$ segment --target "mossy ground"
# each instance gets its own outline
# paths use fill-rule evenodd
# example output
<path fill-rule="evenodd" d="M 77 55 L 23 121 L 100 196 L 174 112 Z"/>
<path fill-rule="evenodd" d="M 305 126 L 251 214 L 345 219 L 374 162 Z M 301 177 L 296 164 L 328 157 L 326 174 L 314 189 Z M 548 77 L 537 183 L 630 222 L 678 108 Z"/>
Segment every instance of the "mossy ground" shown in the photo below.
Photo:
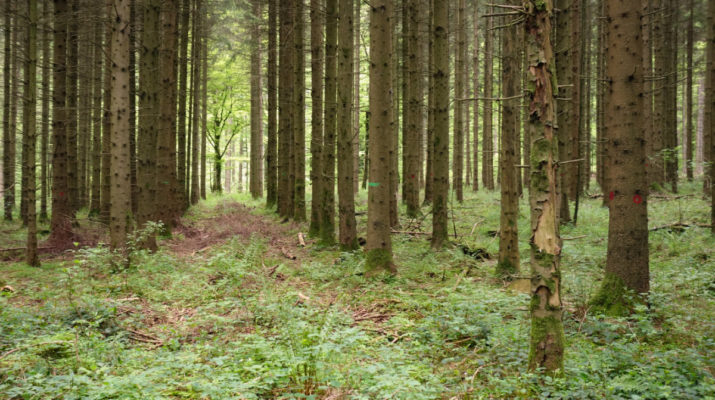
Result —
<path fill-rule="evenodd" d="M 183 221 L 187 228 L 161 244 L 158 254 L 137 254 L 130 269 L 112 270 L 106 250 L 93 248 L 43 261 L 41 268 L 31 268 L 14 261 L 0 265 L 0 280 L 14 289 L 0 295 L 0 398 L 17 399 L 77 398 L 168 399 L 346 399 L 629 398 L 698 399 L 715 397 L 714 363 L 711 356 L 715 351 L 715 240 L 707 229 L 695 227 L 678 230 L 661 229 L 650 234 L 652 291 L 647 304 L 635 305 L 629 318 L 596 314 L 588 302 L 600 287 L 606 255 L 607 213 L 600 199 L 587 199 L 581 203 L 578 226 L 563 226 L 564 245 L 561 265 L 566 349 L 563 377 L 545 379 L 528 371 L 529 341 L 528 295 L 509 292 L 494 274 L 499 216 L 498 193 L 466 191 L 465 203 L 454 202 L 455 225 L 450 219 L 450 240 L 492 253 L 492 261 L 476 260 L 455 246 L 438 253 L 430 248 L 428 235 L 393 235 L 393 248 L 398 274 L 367 274 L 363 252 L 347 253 L 311 242 L 304 249 L 297 247 L 297 233 L 308 226 L 285 224 L 248 195 L 213 197 L 190 211 Z M 710 204 L 701 198 L 699 181 L 682 188 L 686 197 L 677 199 L 649 198 L 651 227 L 680 221 L 708 223 Z M 527 200 L 521 200 L 520 215 L 521 277 L 529 270 L 529 217 Z M 233 200 L 253 207 L 253 224 L 234 236 Z M 18 224 L 5 224 L 0 226 L 2 246 L 21 245 L 22 231 Z M 429 232 L 430 217 L 423 219 L 401 219 L 405 230 Z M 358 218 L 358 234 L 364 237 L 366 217 Z M 208 233 L 220 239 L 204 244 L 201 235 Z M 356 211 L 367 211 L 363 191 Z M 298 259 L 289 260 L 286 250 Z"/>

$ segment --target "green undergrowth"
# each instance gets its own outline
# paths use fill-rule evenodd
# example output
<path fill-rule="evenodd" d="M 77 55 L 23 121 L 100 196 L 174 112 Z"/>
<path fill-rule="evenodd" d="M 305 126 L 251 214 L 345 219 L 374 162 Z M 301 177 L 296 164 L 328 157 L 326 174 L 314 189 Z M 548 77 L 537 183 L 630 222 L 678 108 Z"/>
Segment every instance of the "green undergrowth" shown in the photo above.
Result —
<path fill-rule="evenodd" d="M 492 398 L 631 399 L 699 399 L 715 397 L 714 365 L 711 355 L 715 353 L 715 240 L 705 228 L 660 229 L 651 233 L 651 295 L 627 317 L 616 318 L 596 313 L 588 304 L 601 285 L 606 254 L 608 213 L 599 199 L 582 200 L 578 224 L 561 227 L 565 240 L 562 261 L 566 354 L 563 374 L 554 378 L 528 372 L 529 296 L 510 292 L 494 275 L 499 215 L 497 193 L 468 193 L 464 204 L 453 202 L 455 221 L 450 220 L 450 239 L 458 245 L 439 252 L 430 249 L 428 235 L 393 235 L 394 261 L 398 274 L 368 273 L 363 252 L 347 253 L 310 243 L 293 262 L 282 256 L 267 238 L 256 235 L 246 240 L 236 237 L 192 255 L 176 255 L 164 246 L 155 254 L 136 252 L 128 269 L 112 267 L 106 247 L 78 250 L 68 260 L 45 261 L 41 268 L 31 268 L 15 262 L 1 265 L 0 281 L 14 289 L 0 295 L 0 399 L 488 399 Z M 685 186 L 688 199 L 650 199 L 651 227 L 678 222 L 680 209 L 683 223 L 707 222 L 708 204 L 697 195 L 697 185 Z M 237 200 L 254 208 L 252 212 L 280 225 L 280 220 L 247 195 L 213 196 L 188 213 L 186 225 L 231 212 L 230 203 Z M 523 199 L 520 210 L 521 277 L 528 276 L 528 203 Z M 431 220 L 429 216 L 402 220 L 403 231 L 430 231 Z M 364 237 L 366 216 L 358 218 L 359 235 Z M 366 212 L 365 195 L 361 193 L 357 212 Z M 297 231 L 289 230 L 287 240 L 294 242 Z"/>

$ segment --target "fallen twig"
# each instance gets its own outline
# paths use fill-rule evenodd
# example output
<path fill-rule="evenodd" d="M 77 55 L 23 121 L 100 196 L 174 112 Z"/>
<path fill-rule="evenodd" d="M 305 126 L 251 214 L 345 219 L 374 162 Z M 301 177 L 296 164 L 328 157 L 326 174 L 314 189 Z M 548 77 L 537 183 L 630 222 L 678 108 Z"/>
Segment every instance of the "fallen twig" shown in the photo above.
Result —
<path fill-rule="evenodd" d="M 561 240 L 565 241 L 572 240 L 576 240 L 580 239 L 585 238 L 588 236 L 586 235 L 580 235 L 582 236 L 568 237 L 562 237 Z"/>
<path fill-rule="evenodd" d="M 283 247 L 281 247 L 280 250 L 283 256 L 291 260 L 296 260 L 297 258 L 297 257 L 289 252 Z"/>
<path fill-rule="evenodd" d="M 395 234 L 399 234 L 418 235 L 427 235 L 431 234 L 429 232 L 413 231 L 402 231 L 392 230 L 391 233 Z"/>
<path fill-rule="evenodd" d="M 306 244 L 304 236 L 302 232 L 300 232 L 298 233 L 298 237 L 299 245 L 302 247 L 306 247 Z"/>
<path fill-rule="evenodd" d="M 707 224 L 699 223 L 687 223 L 675 222 L 677 223 L 673 223 L 655 227 L 648 229 L 651 231 L 656 231 L 664 229 L 681 228 L 694 227 L 707 228 L 711 228 L 711 225 Z"/>

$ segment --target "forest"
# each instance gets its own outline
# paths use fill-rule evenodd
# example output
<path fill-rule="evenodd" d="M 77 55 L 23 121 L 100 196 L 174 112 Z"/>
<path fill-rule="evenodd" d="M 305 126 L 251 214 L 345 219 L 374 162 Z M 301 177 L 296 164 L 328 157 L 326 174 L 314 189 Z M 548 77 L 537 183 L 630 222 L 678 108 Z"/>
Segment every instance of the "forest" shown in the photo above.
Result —
<path fill-rule="evenodd" d="M 0 178 L 0 399 L 465 399 L 715 399 L 715 0 L 0 0 L 2 130 Z"/>

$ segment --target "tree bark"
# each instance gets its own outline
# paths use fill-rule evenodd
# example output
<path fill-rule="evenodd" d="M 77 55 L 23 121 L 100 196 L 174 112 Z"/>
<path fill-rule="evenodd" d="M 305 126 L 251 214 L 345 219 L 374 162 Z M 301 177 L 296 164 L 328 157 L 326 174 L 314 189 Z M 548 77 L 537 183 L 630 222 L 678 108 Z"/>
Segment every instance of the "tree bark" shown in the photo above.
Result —
<path fill-rule="evenodd" d="M 709 110 L 710 117 L 709 124 L 706 128 L 710 139 L 710 161 L 715 160 L 715 71 L 715 0 L 708 0 L 708 28 L 707 59 L 707 76 L 708 82 L 706 86 L 707 99 L 706 106 Z M 711 225 L 712 233 L 715 234 L 715 168 L 711 165 L 709 170 L 710 174 L 711 218 Z"/>
<path fill-rule="evenodd" d="M 483 114 L 483 127 L 484 125 L 482 144 L 482 180 L 484 187 L 488 190 L 494 190 L 493 155 L 494 150 L 493 137 L 493 128 L 492 113 L 493 101 L 489 100 L 492 96 L 493 86 L 493 50 L 494 46 L 493 41 L 493 18 L 487 18 L 487 26 L 485 31 L 484 66 L 484 89 Z M 490 6 L 490 13 L 492 8 Z"/>
<path fill-rule="evenodd" d="M 251 156 L 250 175 L 250 189 L 252 197 L 255 199 L 262 197 L 263 193 L 263 123 L 262 100 L 261 54 L 262 49 L 261 44 L 262 0 L 253 0 L 253 8 L 252 12 L 253 24 L 251 32 L 251 42 L 252 46 L 251 63 L 251 109 L 250 114 L 251 122 L 251 145 L 250 152 Z M 219 175 L 216 179 L 220 179 Z"/>
<path fill-rule="evenodd" d="M 48 174 L 48 159 L 50 132 L 50 122 L 51 82 L 52 62 L 50 58 L 51 33 L 53 28 L 51 24 L 52 16 L 52 12 L 50 2 L 43 2 L 43 24 L 41 41 L 42 45 L 42 93 L 41 97 L 42 101 L 41 133 L 40 166 L 40 211 L 39 216 L 40 222 L 46 222 L 48 219 L 47 204 L 48 188 L 49 183 Z M 97 29 L 101 29 L 101 25 L 97 23 Z"/>
<path fill-rule="evenodd" d="M 423 99 L 422 80 L 420 69 L 421 62 L 419 36 L 420 22 L 419 11 L 420 5 L 418 0 L 407 0 L 405 5 L 408 9 L 405 25 L 409 27 L 406 32 L 408 57 L 405 61 L 407 70 L 407 115 L 407 130 L 403 132 L 405 142 L 404 153 L 405 163 L 403 176 L 405 189 L 404 193 L 408 216 L 414 217 L 420 213 L 419 192 L 419 171 L 421 167 L 419 163 L 420 146 L 422 127 L 422 113 Z"/>
<path fill-rule="evenodd" d="M 457 201 L 463 202 L 464 156 L 464 121 L 465 93 L 465 74 L 463 73 L 466 60 L 462 59 L 465 53 L 463 50 L 466 45 L 465 23 L 466 19 L 466 4 L 465 0 L 459 0 L 457 3 L 457 25 L 455 31 L 456 46 L 454 51 L 455 55 L 455 61 L 454 65 L 455 71 L 454 83 L 455 87 L 453 147 L 453 163 L 452 167 L 453 179 L 453 188 Z"/>
<path fill-rule="evenodd" d="M 353 0 L 339 0 L 338 45 L 338 88 L 337 92 L 338 100 L 337 120 L 338 152 L 338 185 L 339 207 L 339 240 L 342 250 L 353 250 L 358 249 L 355 214 L 355 204 L 353 160 L 353 127 L 352 123 L 354 56 L 353 48 L 354 44 L 353 9 Z"/>
<path fill-rule="evenodd" d="M 277 204 L 278 172 L 278 168 L 277 117 L 277 35 L 278 31 L 277 20 L 278 19 L 277 0 L 268 0 L 268 38 L 267 83 L 267 101 L 268 115 L 267 128 L 266 169 L 266 186 L 267 192 L 266 203 L 267 207 L 271 207 Z"/>
<path fill-rule="evenodd" d="M 157 178 L 157 158 L 158 128 L 160 120 L 160 107 L 159 97 L 161 89 L 159 57 L 161 42 L 161 4 L 159 0 L 145 0 L 143 10 L 143 27 L 140 46 L 139 129 L 137 143 L 137 179 L 138 199 L 136 219 L 138 229 L 145 229 L 148 221 L 154 221 L 158 209 L 157 204 L 156 187 L 159 182 Z M 156 250 L 156 242 L 154 236 L 150 235 L 144 245 L 151 250 Z"/>
<path fill-rule="evenodd" d="M 293 125 L 294 121 L 293 114 L 293 96 L 295 76 L 294 69 L 295 58 L 294 53 L 295 48 L 294 37 L 294 18 L 295 0 L 281 1 L 279 6 L 280 16 L 279 95 L 279 128 L 278 159 L 278 190 L 277 194 L 278 208 L 278 214 L 284 218 L 292 218 L 294 209 L 293 196 L 295 189 L 293 170 L 291 161 L 293 154 Z"/>
<path fill-rule="evenodd" d="M 11 112 L 10 114 L 12 94 L 11 90 L 13 78 L 12 72 L 13 70 L 12 65 L 13 61 L 12 52 L 13 45 L 12 24 L 12 17 L 13 13 L 12 2 L 6 0 L 4 10 L 4 63 L 3 68 L 4 82 L 3 91 L 4 95 L 3 106 L 3 194 L 4 220 L 11 221 L 13 217 L 12 214 L 15 202 L 15 145 L 14 130 L 10 131 L 15 122 L 11 120 Z"/>
<path fill-rule="evenodd" d="M 562 306 L 560 295 L 560 265 L 561 241 L 559 233 L 557 191 L 557 164 L 558 140 L 555 130 L 555 95 L 553 68 L 554 53 L 551 41 L 551 17 L 553 10 L 552 0 L 538 1 L 531 0 L 524 2 L 526 14 L 525 26 L 529 77 L 527 96 L 529 100 L 529 130 L 532 143 L 531 156 L 531 174 L 529 195 L 531 211 L 531 236 L 530 240 L 531 256 L 531 323 L 529 369 L 542 368 L 548 373 L 553 374 L 563 371 L 564 335 L 561 316 Z"/>
<path fill-rule="evenodd" d="M 26 40 L 27 59 L 25 65 L 25 80 L 23 120 L 24 136 L 27 146 L 27 192 L 26 196 L 27 212 L 27 228 L 26 261 L 29 266 L 39 266 L 40 262 L 38 257 L 37 248 L 36 193 L 36 125 L 37 81 L 36 77 L 37 69 L 37 35 L 38 15 L 37 0 L 27 0 L 28 14 L 28 22 Z"/>
<path fill-rule="evenodd" d="M 105 224 L 110 224 L 111 192 L 111 125 L 112 121 L 111 116 L 111 103 L 112 69 L 112 23 L 110 20 L 112 14 L 113 0 L 107 0 L 105 10 L 105 40 L 103 78 L 103 88 L 104 92 L 103 101 L 102 149 L 101 172 L 100 202 L 101 204 L 100 218 Z M 57 58 L 56 51 L 59 51 L 55 46 L 55 58 Z"/>
<path fill-rule="evenodd" d="M 377 0 L 371 4 L 370 33 L 370 113 L 371 117 L 369 137 L 370 175 L 368 191 L 368 224 L 366 250 L 366 266 L 368 270 L 384 270 L 396 272 L 392 259 L 391 230 L 389 221 L 390 205 L 390 189 L 389 180 L 390 158 L 393 125 L 392 110 L 392 72 L 389 60 L 392 56 L 391 20 L 393 13 L 391 0 Z"/>
<path fill-rule="evenodd" d="M 447 240 L 448 216 L 447 218 L 448 206 L 447 199 L 449 188 L 449 22 L 448 18 L 449 10 L 449 2 L 445 0 L 434 0 L 434 28 L 432 33 L 434 37 L 434 57 L 435 61 L 434 76 L 435 91 L 434 148 L 434 167 L 433 221 L 431 246 L 436 249 L 442 248 Z"/>
<path fill-rule="evenodd" d="M 507 22 L 508 27 L 504 29 L 502 61 L 503 67 L 502 95 L 505 99 L 502 103 L 502 143 L 499 163 L 501 171 L 501 184 L 500 188 L 501 200 L 499 247 L 499 260 L 495 271 L 498 277 L 508 278 L 512 275 L 519 273 L 518 219 L 519 211 L 518 174 L 517 165 L 520 161 L 516 151 L 519 146 L 518 133 L 520 129 L 519 117 L 520 111 L 520 68 L 521 64 L 518 34 L 519 27 L 513 19 Z M 516 6 L 517 2 L 513 0 L 508 3 Z"/>
<path fill-rule="evenodd" d="M 649 287 L 647 198 L 648 194 L 648 178 L 646 168 L 646 144 L 642 118 L 643 100 L 643 48 L 639 18 L 644 11 L 641 4 L 607 0 L 606 55 L 608 61 L 606 69 L 606 119 L 609 138 L 608 181 L 609 226 L 608 249 L 605 274 L 601 289 L 592 301 L 593 305 L 613 314 L 624 314 L 628 312 L 632 301 L 626 292 L 630 290 L 638 294 L 648 293 Z"/>
<path fill-rule="evenodd" d="M 337 76 L 338 16 L 338 0 L 326 0 L 325 63 L 325 93 L 324 134 L 322 152 L 323 173 L 322 188 L 322 199 L 320 230 L 320 238 L 323 243 L 329 245 L 334 243 L 335 230 L 334 226 L 335 212 L 335 162 L 337 119 Z"/>
<path fill-rule="evenodd" d="M 294 44 L 295 48 L 294 53 L 295 60 L 294 64 L 294 86 L 293 116 L 294 120 L 293 125 L 293 183 L 294 181 L 293 216 L 294 220 L 299 221 L 306 221 L 306 213 L 305 164 L 305 62 L 304 44 L 305 40 L 304 29 L 304 0 L 295 0 L 294 23 Z"/>
<path fill-rule="evenodd" d="M 158 178 L 156 194 L 157 207 L 155 215 L 157 220 L 164 224 L 165 233 L 170 233 L 173 227 L 175 218 L 174 211 L 175 199 L 180 197 L 182 192 L 179 186 L 177 176 L 176 132 L 177 106 L 177 65 L 178 33 L 177 20 L 179 4 L 179 0 L 166 0 L 162 9 L 162 34 L 160 66 L 161 82 L 161 93 L 159 99 L 160 121 L 157 142 L 157 156 L 156 165 Z"/>
<path fill-rule="evenodd" d="M 323 168 L 322 156 L 323 134 L 323 80 L 325 59 L 323 34 L 325 25 L 325 19 L 322 7 L 324 2 L 320 0 L 311 0 L 310 7 L 311 33 L 311 101 L 312 105 L 311 124 L 311 168 L 310 177 L 312 185 L 311 215 L 309 233 L 312 238 L 320 236 L 321 210 L 323 206 L 323 196 L 324 192 L 323 183 Z"/>
<path fill-rule="evenodd" d="M 200 130 L 201 114 L 200 109 L 201 101 L 201 63 L 202 31 L 203 18 L 202 13 L 202 0 L 196 0 L 194 5 L 193 16 L 194 14 L 192 57 L 192 103 L 191 122 L 191 168 L 190 191 L 190 201 L 191 205 L 197 205 L 200 199 L 200 159 L 201 141 Z"/>
<path fill-rule="evenodd" d="M 189 200 L 187 188 L 187 165 L 189 157 L 187 150 L 187 97 L 189 55 L 188 52 L 190 21 L 190 0 L 182 0 L 180 13 L 179 34 L 179 73 L 178 77 L 179 83 L 178 88 L 177 145 L 178 149 L 177 156 L 177 186 L 179 190 L 175 198 L 175 202 L 172 212 L 177 218 L 184 210 L 188 208 Z"/>
<path fill-rule="evenodd" d="M 102 84 L 104 50 L 102 40 L 103 20 L 102 7 L 93 14 L 98 19 L 93 25 L 93 50 L 94 54 L 93 59 L 93 74 L 92 113 L 92 123 L 91 188 L 89 210 L 89 214 L 93 216 L 99 215 L 101 211 L 101 173 L 102 151 L 101 147 L 102 143 L 102 116 L 103 112 L 102 103 Z"/>
<path fill-rule="evenodd" d="M 686 91 L 685 98 L 687 112 L 685 116 L 686 124 L 684 139 L 685 146 L 684 151 L 685 155 L 684 160 L 686 171 L 686 176 L 688 181 L 692 181 L 694 177 L 693 170 L 693 96 L 693 63 L 694 41 L 694 15 L 695 11 L 694 0 L 689 0 L 689 12 L 687 32 L 687 56 L 686 83 L 685 87 Z"/>
<path fill-rule="evenodd" d="M 130 11 L 129 0 L 113 0 L 111 10 L 110 19 L 112 28 L 111 41 L 112 78 L 111 89 L 111 158 L 111 189 L 110 230 L 110 245 L 112 249 L 123 249 L 126 245 L 127 234 L 131 227 L 131 193 L 129 164 L 130 160 L 129 147 L 129 122 L 128 118 L 129 96 L 129 55 L 130 49 L 129 26 Z"/>
<path fill-rule="evenodd" d="M 480 51 L 479 28 L 479 7 L 475 5 L 473 13 L 473 84 L 473 91 L 475 99 L 473 105 L 473 139 L 472 150 L 473 154 L 472 191 L 476 193 L 479 189 L 479 144 L 480 122 L 479 124 L 480 103 L 478 99 L 480 90 Z"/>
<path fill-rule="evenodd" d="M 67 140 L 68 158 L 67 172 L 72 219 L 80 206 L 79 193 L 78 162 L 78 100 L 79 96 L 78 87 L 79 76 L 78 75 L 78 62 L 79 58 L 78 49 L 79 40 L 78 36 L 79 28 L 79 0 L 70 0 L 71 12 L 68 16 L 69 20 L 68 29 L 67 89 L 67 124 L 68 136 Z"/>

